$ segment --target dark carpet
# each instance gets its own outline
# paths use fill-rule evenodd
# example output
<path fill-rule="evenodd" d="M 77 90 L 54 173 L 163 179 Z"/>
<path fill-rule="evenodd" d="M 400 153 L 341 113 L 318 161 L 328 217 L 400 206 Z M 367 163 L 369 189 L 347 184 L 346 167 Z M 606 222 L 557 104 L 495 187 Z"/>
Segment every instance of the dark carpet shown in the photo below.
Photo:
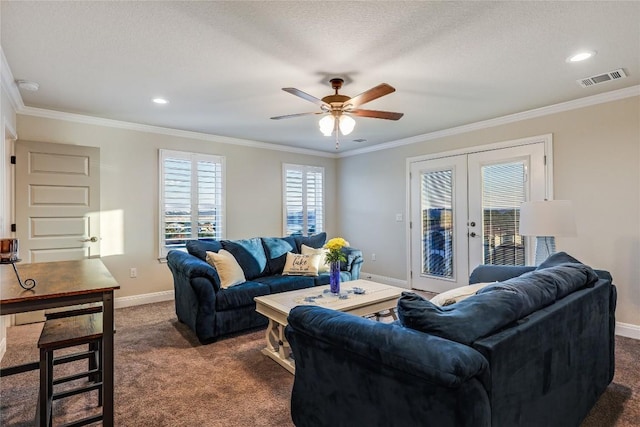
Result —
<path fill-rule="evenodd" d="M 115 361 L 116 366 L 115 393 L 116 425 L 121 426 L 291 426 L 289 402 L 293 376 L 260 352 L 265 343 L 264 331 L 256 331 L 221 340 L 206 346 L 200 345 L 188 329 L 176 319 L 172 301 L 116 310 Z M 616 337 L 616 377 L 580 427 L 616 426 L 621 427 L 640 426 L 640 341 Z M 32 426 L 35 415 L 38 386 L 38 373 L 34 371 L 0 379 L 0 426 Z M 2 361 L 2 366 L 38 360 L 36 344 L 42 325 L 35 324 L 8 328 L 7 351 Z M 86 416 L 97 401 L 97 392 L 57 401 L 54 406 L 55 423 L 65 422 Z M 77 369 L 69 363 L 58 371 Z"/>

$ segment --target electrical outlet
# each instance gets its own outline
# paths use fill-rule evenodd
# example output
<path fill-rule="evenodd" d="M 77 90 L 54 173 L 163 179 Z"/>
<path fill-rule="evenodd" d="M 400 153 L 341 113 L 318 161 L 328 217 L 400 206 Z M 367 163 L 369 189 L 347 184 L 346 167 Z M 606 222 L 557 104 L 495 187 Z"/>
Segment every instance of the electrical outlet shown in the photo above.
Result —
<path fill-rule="evenodd" d="M 137 278 L 137 268 L 130 268 L 130 278 Z"/>
<path fill-rule="evenodd" d="M 376 261 L 376 254 L 374 253 L 371 254 L 371 259 L 372 261 Z"/>

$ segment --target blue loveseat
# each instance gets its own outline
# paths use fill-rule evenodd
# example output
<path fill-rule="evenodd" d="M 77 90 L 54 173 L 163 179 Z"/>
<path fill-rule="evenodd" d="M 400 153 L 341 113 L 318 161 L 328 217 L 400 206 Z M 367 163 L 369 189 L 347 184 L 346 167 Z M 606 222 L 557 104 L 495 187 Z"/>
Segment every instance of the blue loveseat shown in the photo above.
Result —
<path fill-rule="evenodd" d="M 167 264 L 173 275 L 175 295 L 175 306 L 178 319 L 192 329 L 201 343 L 206 344 L 214 341 L 220 336 L 267 325 L 268 319 L 255 311 L 254 297 L 298 289 L 329 284 L 329 273 L 321 273 L 317 276 L 290 276 L 281 274 L 285 265 L 287 252 L 300 253 L 302 244 L 314 248 L 321 248 L 326 242 L 326 232 L 311 236 L 267 237 L 238 240 L 195 240 L 187 242 L 187 252 L 176 250 L 170 251 L 167 256 Z M 234 255 L 245 275 L 246 282 L 226 289 L 220 287 L 220 278 L 215 268 L 206 261 L 206 251 L 217 252 L 221 249 L 225 249 Z M 362 252 L 354 248 L 346 247 L 342 249 L 348 262 L 341 263 L 341 281 L 358 280 L 363 261 Z"/>
<path fill-rule="evenodd" d="M 469 282 L 498 282 L 485 287 L 469 298 L 445 307 L 438 307 L 414 293 L 405 292 L 398 302 L 399 320 L 393 323 L 380 323 L 315 306 L 300 306 L 291 310 L 285 332 L 295 357 L 296 371 L 291 400 L 292 418 L 297 427 L 422 426 L 514 427 L 523 426 L 578 426 L 611 381 L 614 373 L 614 338 L 616 291 L 608 272 L 593 270 L 561 252 L 553 256 L 538 269 L 530 267 L 482 266 L 474 270 Z"/>

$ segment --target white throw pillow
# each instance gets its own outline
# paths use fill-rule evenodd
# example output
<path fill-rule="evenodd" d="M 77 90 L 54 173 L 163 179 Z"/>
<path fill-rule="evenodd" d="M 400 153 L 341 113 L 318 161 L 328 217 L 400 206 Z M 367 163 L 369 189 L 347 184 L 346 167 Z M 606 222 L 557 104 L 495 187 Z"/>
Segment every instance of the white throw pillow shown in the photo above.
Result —
<path fill-rule="evenodd" d="M 320 255 L 315 254 L 311 255 L 295 254 L 288 252 L 287 254 L 285 266 L 282 275 L 289 275 L 318 276 L 318 268 L 320 261 Z"/>
<path fill-rule="evenodd" d="M 207 262 L 213 266 L 217 270 L 221 283 L 221 288 L 225 289 L 245 282 L 246 280 L 242 269 L 232 254 L 224 249 L 220 249 L 217 253 L 209 251 L 206 252 L 206 256 Z"/>
<path fill-rule="evenodd" d="M 326 256 L 329 249 L 323 248 L 316 249 L 302 244 L 301 247 L 301 253 L 304 255 L 320 255 L 320 260 L 318 269 L 318 273 L 322 273 L 329 272 L 330 266 L 326 259 Z"/>
<path fill-rule="evenodd" d="M 487 283 L 479 283 L 471 285 L 464 286 L 446 291 L 437 295 L 430 300 L 433 304 L 440 306 L 445 306 L 453 304 L 463 300 L 476 294 L 476 292 L 485 287 L 496 282 L 491 282 Z"/>

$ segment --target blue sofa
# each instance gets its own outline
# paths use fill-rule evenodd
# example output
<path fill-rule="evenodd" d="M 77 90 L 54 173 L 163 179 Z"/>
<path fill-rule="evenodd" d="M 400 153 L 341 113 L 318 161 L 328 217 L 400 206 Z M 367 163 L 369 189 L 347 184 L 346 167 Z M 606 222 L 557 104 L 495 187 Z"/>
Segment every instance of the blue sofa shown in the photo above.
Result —
<path fill-rule="evenodd" d="M 239 240 L 195 240 L 187 242 L 187 252 L 176 250 L 168 251 L 167 264 L 173 275 L 175 295 L 175 306 L 178 319 L 192 329 L 201 343 L 206 344 L 214 341 L 220 336 L 267 325 L 268 319 L 255 311 L 254 297 L 315 286 L 329 284 L 329 273 L 322 273 L 317 276 L 289 276 L 281 274 L 285 264 L 287 252 L 300 253 L 302 244 L 315 248 L 321 248 L 326 242 L 326 232 L 311 236 L 268 237 Z M 220 285 L 220 279 L 215 268 L 206 262 L 206 251 L 218 252 L 222 248 L 232 253 L 243 270 L 246 279 L 245 283 L 224 289 Z M 346 247 L 342 249 L 348 261 L 341 264 L 341 281 L 358 280 L 363 261 L 362 252 L 354 248 Z"/>
<path fill-rule="evenodd" d="M 414 293 L 404 292 L 398 303 L 399 320 L 393 323 L 381 323 L 315 306 L 300 306 L 291 310 L 285 332 L 295 359 L 296 371 L 291 400 L 291 415 L 296 427 L 421 426 L 515 427 L 520 426 L 578 426 L 613 378 L 616 290 L 609 273 L 590 269 L 562 252 L 554 255 L 539 267 L 480 266 L 470 276 L 471 283 L 499 281 L 480 290 L 473 296 L 445 307 L 438 307 Z"/>

